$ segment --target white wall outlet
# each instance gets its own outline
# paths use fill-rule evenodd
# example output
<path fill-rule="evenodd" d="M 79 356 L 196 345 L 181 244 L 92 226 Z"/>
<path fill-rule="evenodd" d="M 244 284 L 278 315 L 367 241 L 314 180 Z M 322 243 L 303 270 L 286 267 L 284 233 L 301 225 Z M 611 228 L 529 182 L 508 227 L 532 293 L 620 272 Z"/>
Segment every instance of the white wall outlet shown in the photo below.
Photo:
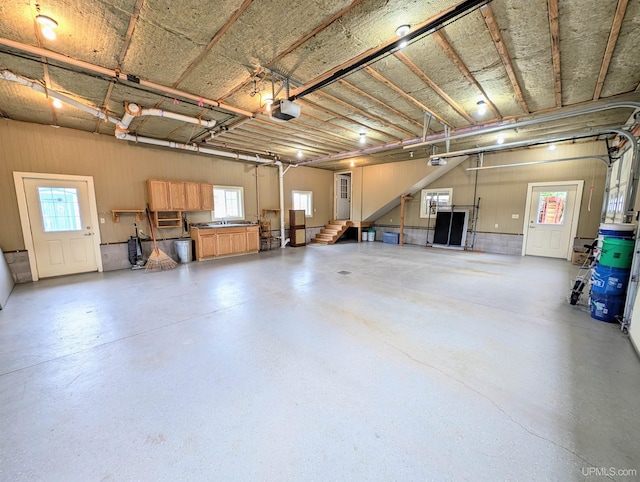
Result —
<path fill-rule="evenodd" d="M 105 218 L 101 217 L 100 219 L 100 223 L 103 224 L 105 223 Z"/>
<path fill-rule="evenodd" d="M 498 228 L 499 224 L 498 226 L 497 222 L 494 226 L 494 228 Z"/>
<path fill-rule="evenodd" d="M 519 219 L 519 214 L 512 214 L 512 219 Z"/>

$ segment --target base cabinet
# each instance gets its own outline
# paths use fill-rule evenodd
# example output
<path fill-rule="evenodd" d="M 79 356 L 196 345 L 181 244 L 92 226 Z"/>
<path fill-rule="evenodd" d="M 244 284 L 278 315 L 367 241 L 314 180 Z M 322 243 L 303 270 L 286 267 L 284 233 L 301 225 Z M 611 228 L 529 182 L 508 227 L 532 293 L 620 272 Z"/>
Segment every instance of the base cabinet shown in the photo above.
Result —
<path fill-rule="evenodd" d="M 257 226 L 245 226 L 247 227 L 191 228 L 191 237 L 195 240 L 196 252 L 196 260 L 209 259 L 219 257 L 254 253 L 259 251 L 259 231 Z"/>

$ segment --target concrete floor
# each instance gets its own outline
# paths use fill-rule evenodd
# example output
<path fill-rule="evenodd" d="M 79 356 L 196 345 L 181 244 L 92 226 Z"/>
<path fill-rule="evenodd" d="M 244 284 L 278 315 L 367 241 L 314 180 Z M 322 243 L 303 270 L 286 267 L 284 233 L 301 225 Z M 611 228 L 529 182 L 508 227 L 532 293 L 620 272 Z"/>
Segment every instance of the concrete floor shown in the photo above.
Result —
<path fill-rule="evenodd" d="M 177 270 L 154 273 L 127 271 L 80 275 L 17 286 L 0 318 L 0 480 L 94 481 L 149 480 L 584 480 L 591 467 L 640 470 L 640 362 L 628 339 L 615 326 L 591 319 L 585 307 L 572 307 L 564 300 L 575 269 L 567 261 L 425 249 L 417 246 L 400 247 L 379 242 L 278 250 L 248 256 L 179 266 Z M 607 480 L 632 480 L 614 475 Z"/>

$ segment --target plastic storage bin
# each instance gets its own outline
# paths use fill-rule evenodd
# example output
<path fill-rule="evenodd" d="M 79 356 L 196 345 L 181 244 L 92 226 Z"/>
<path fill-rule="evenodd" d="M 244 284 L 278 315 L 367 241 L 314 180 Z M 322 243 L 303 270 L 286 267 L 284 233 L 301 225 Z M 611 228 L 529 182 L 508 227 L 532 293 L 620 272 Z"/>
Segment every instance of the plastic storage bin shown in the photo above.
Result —
<path fill-rule="evenodd" d="M 383 234 L 383 243 L 394 244 L 399 244 L 399 233 L 385 232 Z"/>
<path fill-rule="evenodd" d="M 629 268 L 631 265 L 633 254 L 635 244 L 633 240 L 605 237 L 603 243 L 603 245 L 599 260 L 599 264 L 615 268 Z"/>

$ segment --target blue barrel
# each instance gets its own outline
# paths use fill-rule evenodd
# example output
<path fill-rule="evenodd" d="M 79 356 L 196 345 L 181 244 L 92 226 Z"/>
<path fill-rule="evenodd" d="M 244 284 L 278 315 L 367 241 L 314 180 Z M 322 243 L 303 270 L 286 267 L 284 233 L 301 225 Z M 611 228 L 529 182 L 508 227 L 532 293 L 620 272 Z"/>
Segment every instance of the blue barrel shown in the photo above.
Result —
<path fill-rule="evenodd" d="M 630 273 L 629 269 L 611 267 L 598 264 L 592 274 L 591 283 L 592 281 L 592 291 L 596 293 L 608 295 L 624 295 L 628 282 Z"/>
<path fill-rule="evenodd" d="M 616 317 L 622 314 L 624 307 L 625 296 L 607 295 L 595 292 L 592 289 L 590 296 L 589 303 L 590 307 L 591 317 L 598 320 L 611 323 L 617 322 Z"/>

